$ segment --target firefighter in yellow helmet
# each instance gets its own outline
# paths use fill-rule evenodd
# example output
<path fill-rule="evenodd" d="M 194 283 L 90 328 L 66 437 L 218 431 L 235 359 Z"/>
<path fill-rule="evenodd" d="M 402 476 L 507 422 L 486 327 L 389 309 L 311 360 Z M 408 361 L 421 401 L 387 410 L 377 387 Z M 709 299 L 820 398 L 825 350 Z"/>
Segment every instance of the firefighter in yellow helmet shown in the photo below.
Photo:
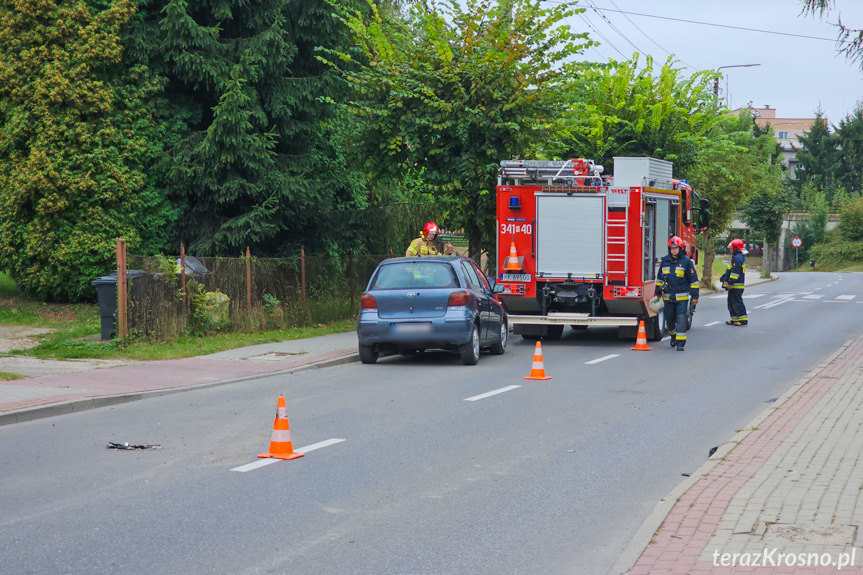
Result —
<path fill-rule="evenodd" d="M 422 234 L 417 238 L 412 241 L 406 251 L 405 256 L 410 257 L 433 255 L 451 255 L 453 251 L 452 243 L 448 243 L 444 246 L 438 238 L 439 228 L 435 222 L 427 222 L 424 227 Z"/>

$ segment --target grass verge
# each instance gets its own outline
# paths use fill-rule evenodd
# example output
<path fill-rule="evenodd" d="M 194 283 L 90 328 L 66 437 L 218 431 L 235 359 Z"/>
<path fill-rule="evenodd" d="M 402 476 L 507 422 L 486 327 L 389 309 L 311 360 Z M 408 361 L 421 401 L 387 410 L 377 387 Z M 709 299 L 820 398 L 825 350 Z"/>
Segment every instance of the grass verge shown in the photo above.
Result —
<path fill-rule="evenodd" d="M 26 379 L 26 376 L 14 373 L 0 371 L 0 381 L 8 381 L 15 380 Z"/>
<path fill-rule="evenodd" d="M 847 263 L 817 263 L 814 270 L 807 264 L 794 269 L 788 271 L 799 271 L 836 272 L 859 272 L 863 271 L 863 262 L 851 262 Z"/>
<path fill-rule="evenodd" d="M 299 327 L 255 333 L 232 333 L 216 334 L 203 337 L 182 337 L 173 343 L 163 343 L 132 339 L 122 343 L 118 340 L 103 342 L 80 341 L 80 337 L 99 332 L 98 317 L 93 327 L 66 327 L 40 337 L 41 344 L 31 349 L 12 351 L 12 355 L 25 355 L 45 359 L 125 359 L 142 361 L 176 359 L 204 355 L 246 346 L 315 337 L 328 334 L 352 331 L 356 328 L 356 320 L 352 319 L 335 321 L 328 324 L 311 327 Z"/>

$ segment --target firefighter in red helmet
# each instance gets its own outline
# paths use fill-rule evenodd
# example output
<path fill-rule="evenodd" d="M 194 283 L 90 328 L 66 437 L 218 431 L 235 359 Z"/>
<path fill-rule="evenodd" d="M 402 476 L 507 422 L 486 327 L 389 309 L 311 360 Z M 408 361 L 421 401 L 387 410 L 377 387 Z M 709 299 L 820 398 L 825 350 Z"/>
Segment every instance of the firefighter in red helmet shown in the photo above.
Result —
<path fill-rule="evenodd" d="M 699 283 L 694 262 L 684 254 L 684 242 L 680 237 L 674 236 L 668 241 L 669 253 L 663 257 L 660 263 L 660 270 L 656 281 L 655 296 L 662 296 L 665 303 L 664 313 L 666 328 L 671 336 L 671 346 L 676 347 L 678 351 L 683 351 L 686 343 L 687 319 L 688 307 L 692 304 L 693 309 L 697 305 L 699 296 Z"/>
<path fill-rule="evenodd" d="M 732 251 L 732 259 L 721 279 L 723 288 L 727 290 L 727 303 L 730 316 L 730 320 L 726 321 L 726 325 L 739 326 L 745 326 L 749 324 L 746 310 L 743 300 L 743 295 L 745 280 L 745 256 L 748 252 L 742 239 L 734 239 L 727 245 Z"/>
<path fill-rule="evenodd" d="M 444 246 L 438 238 L 439 228 L 435 222 L 431 221 L 426 223 L 420 236 L 412 241 L 406 251 L 405 256 L 410 257 L 433 255 L 451 255 L 453 251 L 452 243 L 448 243 Z"/>

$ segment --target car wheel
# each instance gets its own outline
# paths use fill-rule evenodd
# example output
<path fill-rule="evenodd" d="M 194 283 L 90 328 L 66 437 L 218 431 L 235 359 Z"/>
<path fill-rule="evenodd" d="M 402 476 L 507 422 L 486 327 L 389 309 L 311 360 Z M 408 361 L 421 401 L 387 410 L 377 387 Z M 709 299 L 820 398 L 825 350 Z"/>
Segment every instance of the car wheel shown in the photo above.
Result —
<path fill-rule="evenodd" d="M 499 341 L 492 345 L 490 349 L 491 354 L 496 355 L 501 355 L 505 353 L 508 340 L 508 326 L 505 320 L 501 323 L 501 327 Z"/>
<path fill-rule="evenodd" d="M 470 340 L 466 343 L 461 345 L 459 350 L 462 363 L 466 365 L 474 365 L 478 363 L 480 352 L 480 343 L 478 330 L 475 324 L 472 328 Z"/>
<path fill-rule="evenodd" d="M 373 346 L 369 346 L 359 345 L 359 353 L 360 359 L 363 364 L 375 364 L 378 358 L 378 353 Z"/>
<path fill-rule="evenodd" d="M 564 326 L 562 325 L 549 325 L 548 328 L 547 335 L 542 339 L 546 339 L 550 341 L 554 341 L 558 340 L 562 337 Z"/>

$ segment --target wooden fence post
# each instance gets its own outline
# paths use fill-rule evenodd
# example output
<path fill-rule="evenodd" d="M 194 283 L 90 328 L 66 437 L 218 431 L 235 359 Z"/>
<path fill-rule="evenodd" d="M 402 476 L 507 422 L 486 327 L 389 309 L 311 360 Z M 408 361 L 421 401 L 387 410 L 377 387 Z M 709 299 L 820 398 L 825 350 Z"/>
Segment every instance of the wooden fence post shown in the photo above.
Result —
<path fill-rule="evenodd" d="M 247 299 L 247 311 L 251 314 L 252 302 L 252 295 L 251 272 L 251 265 L 250 248 L 247 246 L 245 257 L 246 261 L 246 269 Z"/>
<path fill-rule="evenodd" d="M 301 246 L 301 299 L 302 311 L 304 320 L 308 318 L 308 313 L 306 295 L 306 282 L 305 253 L 304 246 Z"/>
<path fill-rule="evenodd" d="M 180 248 L 180 278 L 181 282 L 182 304 L 182 309 L 184 313 L 187 308 L 186 280 L 185 267 L 185 248 L 183 243 L 181 243 Z"/>
<path fill-rule="evenodd" d="M 118 307 L 118 336 L 121 340 L 125 339 L 128 333 L 127 315 L 128 311 L 127 271 L 126 258 L 126 240 L 121 238 L 117 238 L 116 256 L 117 258 L 117 285 Z"/>

